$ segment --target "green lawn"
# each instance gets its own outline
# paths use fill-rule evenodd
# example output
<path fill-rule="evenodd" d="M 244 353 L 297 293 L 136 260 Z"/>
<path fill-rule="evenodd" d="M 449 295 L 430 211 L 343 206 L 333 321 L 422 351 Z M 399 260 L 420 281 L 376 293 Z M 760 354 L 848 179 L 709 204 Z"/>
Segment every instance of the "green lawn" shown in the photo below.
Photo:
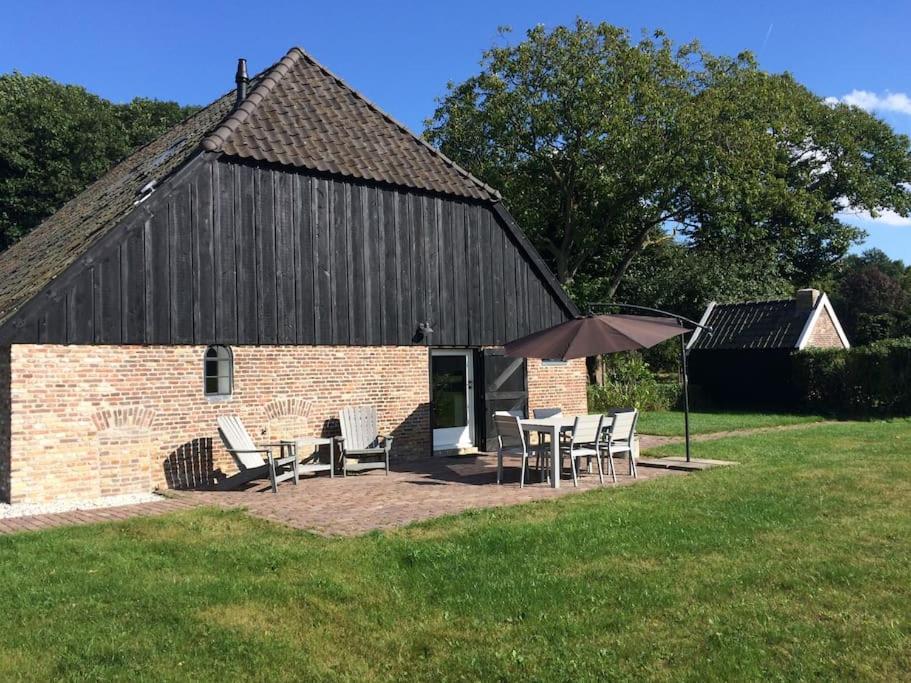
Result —
<path fill-rule="evenodd" d="M 701 434 L 766 427 L 817 422 L 826 418 L 816 415 L 757 413 L 737 412 L 725 413 L 703 412 L 690 412 L 690 434 Z M 637 431 L 642 434 L 669 436 L 684 436 L 684 413 L 680 411 L 656 411 L 642 413 L 639 420 Z"/>
<path fill-rule="evenodd" d="M 741 465 L 518 507 L 472 513 L 354 539 L 326 540 L 254 520 L 239 512 L 196 510 L 162 518 L 0 537 L 0 679 L 199 680 L 249 678 L 259 680 L 603 680 L 607 678 L 673 680 L 901 680 L 911 671 L 911 420 L 886 423 L 846 423 L 703 443 L 699 455 L 738 460 Z"/>

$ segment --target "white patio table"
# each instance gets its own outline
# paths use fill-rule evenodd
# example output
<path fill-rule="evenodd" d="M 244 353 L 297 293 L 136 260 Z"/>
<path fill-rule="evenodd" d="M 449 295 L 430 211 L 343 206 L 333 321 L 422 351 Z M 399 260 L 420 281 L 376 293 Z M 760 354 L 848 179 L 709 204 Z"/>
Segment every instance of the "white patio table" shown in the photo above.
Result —
<path fill-rule="evenodd" d="M 526 433 L 541 432 L 550 434 L 551 454 L 551 486 L 558 489 L 560 485 L 560 468 L 559 445 L 561 432 L 572 431 L 575 422 L 576 416 L 562 415 L 545 418 L 536 418 L 520 419 L 519 424 Z M 558 449 L 554 452 L 555 443 Z"/>

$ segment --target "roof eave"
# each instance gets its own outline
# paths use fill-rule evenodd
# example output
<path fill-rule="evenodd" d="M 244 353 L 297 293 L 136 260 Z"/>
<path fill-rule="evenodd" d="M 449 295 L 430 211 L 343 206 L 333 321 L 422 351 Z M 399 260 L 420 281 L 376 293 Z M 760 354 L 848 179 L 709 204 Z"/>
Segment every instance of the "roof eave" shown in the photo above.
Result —
<path fill-rule="evenodd" d="M 839 338 L 845 349 L 850 349 L 850 344 L 830 301 L 826 293 L 822 293 L 806 323 L 795 347 L 798 350 L 804 350 L 809 344 L 814 329 L 823 311 L 827 311 Z"/>
<path fill-rule="evenodd" d="M 497 216 L 501 219 L 506 227 L 539 272 L 545 283 L 552 291 L 569 315 L 574 317 L 580 315 L 579 309 L 570 298 L 551 270 L 527 237 L 524 232 L 506 208 L 501 201 L 493 203 L 492 207 Z"/>

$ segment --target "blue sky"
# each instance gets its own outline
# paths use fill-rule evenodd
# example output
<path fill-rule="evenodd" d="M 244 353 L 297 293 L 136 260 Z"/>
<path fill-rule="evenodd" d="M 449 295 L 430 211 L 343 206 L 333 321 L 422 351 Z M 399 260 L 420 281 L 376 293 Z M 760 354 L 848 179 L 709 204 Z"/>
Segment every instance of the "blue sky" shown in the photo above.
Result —
<path fill-rule="evenodd" d="M 698 38 L 710 51 L 731 54 L 750 48 L 768 71 L 789 71 L 821 96 L 851 99 L 880 115 L 900 131 L 911 135 L 911 73 L 907 59 L 908 28 L 911 24 L 911 3 L 898 1 L 754 2 L 605 1 L 427 2 L 148 2 L 5 2 L 0 30 L 0 70 L 45 74 L 63 82 L 78 83 L 109 99 L 123 102 L 137 95 L 203 105 L 232 87 L 236 57 L 247 57 L 252 73 L 272 63 L 293 45 L 299 45 L 417 133 L 449 80 L 460 81 L 476 71 L 482 50 L 495 43 L 498 25 L 510 25 L 517 34 L 538 22 L 548 26 L 573 21 L 576 15 L 628 27 L 634 36 L 645 29 L 663 28 L 677 42 Z M 856 219 L 870 234 L 866 246 L 877 246 L 893 257 L 911 262 L 911 220 L 890 215 L 877 221 Z"/>

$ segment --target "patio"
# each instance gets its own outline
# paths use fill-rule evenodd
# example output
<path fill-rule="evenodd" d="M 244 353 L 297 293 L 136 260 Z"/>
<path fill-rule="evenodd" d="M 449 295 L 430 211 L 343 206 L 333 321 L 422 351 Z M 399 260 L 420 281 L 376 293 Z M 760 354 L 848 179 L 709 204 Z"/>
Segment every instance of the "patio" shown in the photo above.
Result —
<path fill-rule="evenodd" d="M 180 496 L 199 504 L 211 504 L 223 507 L 243 507 L 251 515 L 289 526 L 325 535 L 356 535 L 376 529 L 387 529 L 472 508 L 484 508 L 518 504 L 601 488 L 596 474 L 580 477 L 578 488 L 573 487 L 571 480 L 564 478 L 558 490 L 538 481 L 521 489 L 518 483 L 518 460 L 507 458 L 503 485 L 496 486 L 496 455 L 482 454 L 475 456 L 435 457 L 393 461 L 389 476 L 377 471 L 345 477 L 320 476 L 303 478 L 297 487 L 288 481 L 279 486 L 277 495 L 263 490 L 268 483 L 240 491 L 201 491 L 181 492 Z M 606 477 L 604 488 L 628 485 L 660 477 L 686 474 L 682 471 L 640 466 L 637 479 L 629 477 L 625 462 L 617 459 L 617 484 Z"/>

